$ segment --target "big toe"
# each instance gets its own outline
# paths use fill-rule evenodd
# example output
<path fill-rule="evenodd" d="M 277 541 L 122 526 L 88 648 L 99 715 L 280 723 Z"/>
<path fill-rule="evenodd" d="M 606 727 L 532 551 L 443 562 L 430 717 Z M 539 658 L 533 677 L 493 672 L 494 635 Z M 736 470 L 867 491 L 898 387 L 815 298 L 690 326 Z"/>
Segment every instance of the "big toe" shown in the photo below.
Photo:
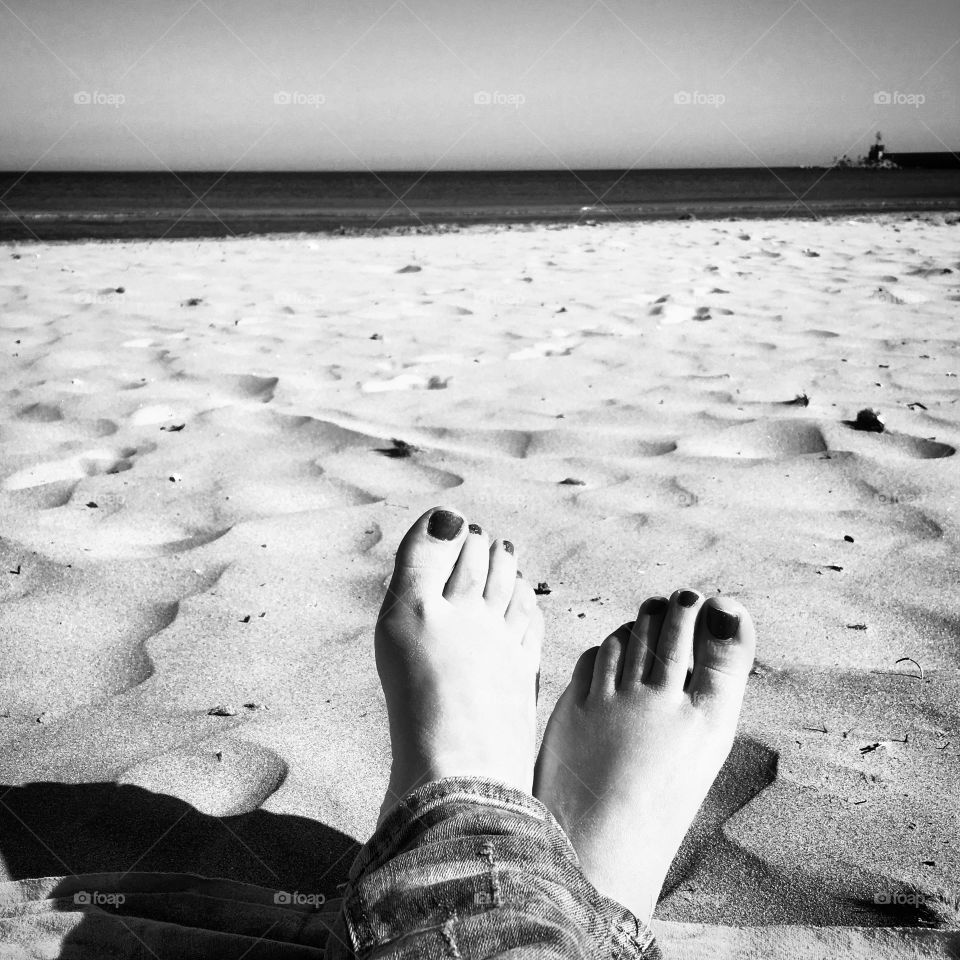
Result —
<path fill-rule="evenodd" d="M 402 600 L 417 597 L 440 596 L 457 563 L 467 531 L 467 525 L 461 513 L 448 508 L 435 507 L 423 514 L 411 527 L 403 538 L 397 552 L 393 577 L 388 594 L 388 600 Z"/>
<path fill-rule="evenodd" d="M 755 649 L 755 632 L 751 616 L 740 603 L 731 599 L 714 597 L 704 603 L 698 614 L 694 642 L 694 667 L 688 691 L 698 705 L 739 708 L 753 662 Z"/>

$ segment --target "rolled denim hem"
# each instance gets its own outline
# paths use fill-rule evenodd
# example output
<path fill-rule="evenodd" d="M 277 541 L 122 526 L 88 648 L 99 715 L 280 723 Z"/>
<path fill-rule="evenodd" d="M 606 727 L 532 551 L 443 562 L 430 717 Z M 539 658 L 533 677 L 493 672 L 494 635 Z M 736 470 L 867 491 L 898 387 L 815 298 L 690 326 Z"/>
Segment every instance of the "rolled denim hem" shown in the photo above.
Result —
<path fill-rule="evenodd" d="M 341 943 L 350 942 L 354 956 L 465 958 L 515 951 L 570 960 L 583 957 L 610 960 L 660 957 L 651 929 L 625 907 L 600 893 L 583 874 L 575 850 L 557 821 L 539 800 L 502 782 L 477 777 L 455 777 L 424 784 L 399 801 L 355 859 L 344 898 Z"/>

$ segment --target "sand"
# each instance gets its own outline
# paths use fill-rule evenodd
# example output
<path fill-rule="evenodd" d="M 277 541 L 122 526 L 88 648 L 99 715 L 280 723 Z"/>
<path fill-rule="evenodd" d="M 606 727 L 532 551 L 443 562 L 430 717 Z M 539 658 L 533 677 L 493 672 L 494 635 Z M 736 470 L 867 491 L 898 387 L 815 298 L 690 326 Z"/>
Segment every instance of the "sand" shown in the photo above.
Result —
<path fill-rule="evenodd" d="M 335 896 L 353 855 L 374 826 L 389 763 L 384 704 L 372 660 L 372 628 L 396 543 L 410 522 L 433 503 L 451 504 L 517 544 L 525 577 L 540 584 L 547 629 L 539 713 L 543 725 L 580 652 L 632 617 L 641 598 L 683 586 L 738 596 L 755 613 L 760 647 L 736 748 L 676 863 L 657 913 L 662 938 L 692 958 L 719 936 L 735 955 L 948 955 L 958 938 L 924 931 L 957 929 L 960 887 L 960 561 L 956 446 L 960 445 L 960 234 L 956 217 L 889 215 L 853 219 L 689 222 L 479 229 L 442 233 L 118 243 L 18 244 L 0 247 L 0 881 L 107 871 L 174 871 Z M 866 407 L 881 414 L 883 433 L 851 426 Z"/>

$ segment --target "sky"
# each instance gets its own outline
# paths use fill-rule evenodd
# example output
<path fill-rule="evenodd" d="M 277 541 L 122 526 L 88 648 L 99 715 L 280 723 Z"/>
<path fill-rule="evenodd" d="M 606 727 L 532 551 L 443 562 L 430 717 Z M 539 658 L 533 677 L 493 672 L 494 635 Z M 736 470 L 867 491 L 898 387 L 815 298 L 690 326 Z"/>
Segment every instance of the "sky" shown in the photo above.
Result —
<path fill-rule="evenodd" d="M 0 170 L 362 170 L 628 168 L 823 164 L 840 154 L 864 154 L 879 129 L 890 151 L 960 151 L 960 3 L 953 0 L 461 0 L 0 0 Z"/>

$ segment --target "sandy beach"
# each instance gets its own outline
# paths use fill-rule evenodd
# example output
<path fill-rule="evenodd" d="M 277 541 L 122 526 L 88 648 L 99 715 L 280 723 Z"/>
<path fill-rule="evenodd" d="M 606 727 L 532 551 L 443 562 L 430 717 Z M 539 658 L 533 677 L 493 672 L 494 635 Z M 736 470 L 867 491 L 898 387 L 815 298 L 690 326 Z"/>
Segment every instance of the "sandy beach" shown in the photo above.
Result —
<path fill-rule="evenodd" d="M 951 956 L 959 937 L 918 932 L 960 929 L 960 471 L 960 218 L 933 214 L 804 220 L 691 221 L 194 241 L 22 244 L 0 246 L 0 881 L 111 872 L 196 874 L 335 898 L 358 846 L 373 832 L 390 756 L 384 702 L 373 661 L 373 626 L 398 539 L 429 506 L 449 503 L 516 544 L 524 577 L 538 585 L 547 627 L 539 710 L 541 730 L 580 652 L 634 616 L 641 598 L 685 586 L 738 597 L 758 624 L 758 653 L 735 749 L 676 862 L 656 915 L 661 939 L 693 958 L 713 924 L 734 956 L 779 956 L 784 935 L 810 939 L 809 956 Z M 878 412 L 884 431 L 856 429 L 859 411 Z"/>

